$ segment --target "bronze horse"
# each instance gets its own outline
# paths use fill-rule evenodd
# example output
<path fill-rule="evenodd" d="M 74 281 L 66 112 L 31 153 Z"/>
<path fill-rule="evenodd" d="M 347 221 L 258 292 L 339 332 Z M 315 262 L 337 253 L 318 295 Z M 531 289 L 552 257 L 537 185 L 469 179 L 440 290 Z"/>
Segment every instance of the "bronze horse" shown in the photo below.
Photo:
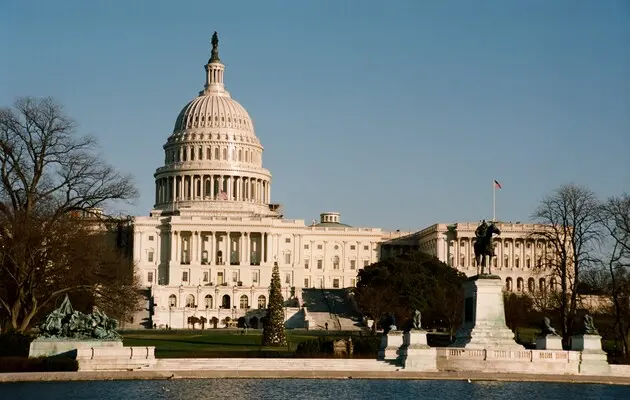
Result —
<path fill-rule="evenodd" d="M 485 273 L 486 261 L 486 255 L 488 262 L 488 274 L 491 274 L 491 260 L 494 255 L 494 249 L 492 237 L 495 234 L 500 235 L 500 230 L 494 223 L 490 223 L 487 227 L 484 236 L 478 237 L 474 244 L 475 260 L 477 268 L 477 273 L 482 275 Z M 481 266 L 481 274 L 479 269 Z"/>

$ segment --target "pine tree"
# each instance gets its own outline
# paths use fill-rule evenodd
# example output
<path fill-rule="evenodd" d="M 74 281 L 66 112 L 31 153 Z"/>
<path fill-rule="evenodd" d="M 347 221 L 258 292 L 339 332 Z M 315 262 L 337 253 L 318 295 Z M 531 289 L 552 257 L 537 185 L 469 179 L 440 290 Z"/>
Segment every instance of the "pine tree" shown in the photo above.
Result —
<path fill-rule="evenodd" d="M 263 335 L 262 342 L 263 346 L 287 346 L 284 324 L 283 297 L 281 293 L 281 287 L 279 269 L 277 262 L 274 263 L 274 264 L 269 292 L 269 297 L 266 321 L 263 330 Z"/>

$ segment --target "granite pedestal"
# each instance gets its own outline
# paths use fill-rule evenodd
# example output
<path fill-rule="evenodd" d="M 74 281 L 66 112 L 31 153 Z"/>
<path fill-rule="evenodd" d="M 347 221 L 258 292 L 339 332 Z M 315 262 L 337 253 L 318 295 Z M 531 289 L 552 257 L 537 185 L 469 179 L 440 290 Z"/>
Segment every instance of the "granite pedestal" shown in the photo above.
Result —
<path fill-rule="evenodd" d="M 455 341 L 450 347 L 455 347 L 471 349 L 517 350 L 521 350 L 525 348 L 514 340 L 514 333 L 506 326 L 503 296 L 502 290 L 503 286 L 501 278 L 493 275 L 478 275 L 470 278 L 464 283 L 465 298 L 463 324 L 457 332 Z"/>
<path fill-rule="evenodd" d="M 412 330 L 403 334 L 403 343 L 398 352 L 399 357 L 398 360 L 405 370 L 420 371 L 437 371 L 437 354 L 436 349 L 428 346 L 427 341 L 427 332 L 423 330 Z"/>
<path fill-rule="evenodd" d="M 58 355 L 62 355 L 75 356 L 78 349 L 105 348 L 119 349 L 123 347 L 123 344 L 121 340 L 74 340 L 52 339 L 36 339 L 31 342 L 29 350 L 29 357 L 48 357 Z"/>
<path fill-rule="evenodd" d="M 381 342 L 378 355 L 378 360 L 391 361 L 398 361 L 398 351 L 403 344 L 403 332 L 397 330 L 395 331 L 391 331 L 381 337 Z"/>
<path fill-rule="evenodd" d="M 562 338 L 557 335 L 547 334 L 549 335 L 538 336 L 536 339 L 536 350 L 563 350 L 562 342 Z"/>
<path fill-rule="evenodd" d="M 607 354 L 603 351 L 601 341 L 601 336 L 597 334 L 585 334 L 583 335 L 577 335 L 572 337 L 572 350 L 581 351 L 580 369 L 580 373 L 585 374 L 593 374 L 595 375 L 608 374 L 612 371 L 607 360 Z"/>

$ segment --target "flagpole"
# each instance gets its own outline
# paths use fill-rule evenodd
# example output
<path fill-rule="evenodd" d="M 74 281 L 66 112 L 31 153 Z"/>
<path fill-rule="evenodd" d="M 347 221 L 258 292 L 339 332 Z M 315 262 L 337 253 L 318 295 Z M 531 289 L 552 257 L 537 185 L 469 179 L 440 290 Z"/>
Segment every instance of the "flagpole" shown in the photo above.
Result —
<path fill-rule="evenodd" d="M 496 222 L 496 186 L 494 178 L 492 182 L 493 192 L 493 222 Z"/>

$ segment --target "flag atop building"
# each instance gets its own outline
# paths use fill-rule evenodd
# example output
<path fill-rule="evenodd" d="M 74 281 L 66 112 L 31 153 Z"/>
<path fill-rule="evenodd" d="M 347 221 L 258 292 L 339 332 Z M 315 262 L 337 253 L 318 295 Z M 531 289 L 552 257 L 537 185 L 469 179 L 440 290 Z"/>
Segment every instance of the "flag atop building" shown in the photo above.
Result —
<path fill-rule="evenodd" d="M 495 188 L 502 189 L 502 187 L 500 183 L 495 179 L 494 182 Z"/>

